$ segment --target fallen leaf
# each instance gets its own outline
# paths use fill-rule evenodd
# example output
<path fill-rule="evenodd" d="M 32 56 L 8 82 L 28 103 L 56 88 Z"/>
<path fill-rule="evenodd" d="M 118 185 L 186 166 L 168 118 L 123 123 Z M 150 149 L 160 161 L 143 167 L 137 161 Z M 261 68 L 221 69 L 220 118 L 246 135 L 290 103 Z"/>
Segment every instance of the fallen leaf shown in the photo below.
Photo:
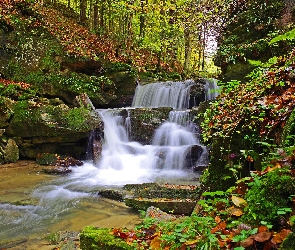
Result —
<path fill-rule="evenodd" d="M 280 232 L 275 234 L 273 238 L 273 239 L 275 242 L 275 243 L 279 244 L 283 242 L 283 241 L 287 236 L 287 235 L 293 231 L 286 229 L 282 229 Z"/>
<path fill-rule="evenodd" d="M 218 243 L 221 248 L 224 248 L 226 246 L 227 242 L 223 240 L 218 240 Z"/>
<path fill-rule="evenodd" d="M 231 206 L 230 211 L 231 215 L 238 216 L 238 217 L 242 215 L 243 213 L 243 212 L 240 208 L 232 207 Z"/>
<path fill-rule="evenodd" d="M 215 216 L 215 218 L 214 219 L 217 224 L 218 224 L 222 221 L 221 220 L 219 216 Z"/>
<path fill-rule="evenodd" d="M 211 230 L 212 235 L 213 234 L 218 231 L 220 230 L 224 230 L 226 227 L 226 223 L 224 222 L 220 222 L 217 226 L 212 229 Z"/>
<path fill-rule="evenodd" d="M 153 238 L 150 244 L 150 249 L 154 250 L 161 249 L 160 243 L 162 242 L 160 240 L 158 235 L 157 237 Z"/>
<path fill-rule="evenodd" d="M 268 230 L 267 226 L 261 225 L 263 226 L 259 226 L 258 229 L 258 233 L 263 232 L 269 231 Z"/>
<path fill-rule="evenodd" d="M 254 238 L 253 240 L 252 236 L 251 236 L 247 238 L 241 242 L 241 246 L 245 248 L 252 246 L 254 243 Z"/>
<path fill-rule="evenodd" d="M 253 234 L 253 239 L 256 241 L 260 242 L 264 242 L 268 240 L 269 240 L 272 235 L 272 233 L 270 232 L 261 232 L 259 233 L 258 233 L 254 235 Z"/>

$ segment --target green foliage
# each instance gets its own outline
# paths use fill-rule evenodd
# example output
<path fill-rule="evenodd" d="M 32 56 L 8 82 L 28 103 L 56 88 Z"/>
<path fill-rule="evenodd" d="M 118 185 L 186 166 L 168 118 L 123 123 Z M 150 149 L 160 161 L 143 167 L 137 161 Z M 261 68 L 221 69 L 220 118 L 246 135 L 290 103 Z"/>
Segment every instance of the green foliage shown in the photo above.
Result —
<path fill-rule="evenodd" d="M 173 228 L 171 228 L 172 224 L 168 225 L 163 224 L 159 226 L 163 233 L 160 238 L 163 242 L 162 241 L 162 246 L 170 246 L 170 249 L 178 249 L 183 246 L 185 246 L 184 243 L 187 243 L 187 247 L 193 245 L 197 249 L 211 249 L 218 248 L 218 240 L 216 236 L 210 232 L 210 228 L 216 225 L 215 221 L 209 217 L 200 217 L 194 214 L 189 217 L 184 218 L 180 223 L 173 225 Z M 193 244 L 189 244 L 190 241 Z M 198 240 L 194 239 L 198 238 Z"/>
<path fill-rule="evenodd" d="M 113 86 L 114 84 L 110 79 L 104 76 L 96 77 L 97 76 L 92 76 L 80 75 L 76 73 L 71 73 L 70 77 L 64 79 L 59 81 L 59 83 L 67 89 L 78 93 L 86 93 L 90 95 L 88 96 L 92 96 L 96 94 L 94 93 L 100 93 L 103 89 L 108 87 L 109 86 Z"/>
<path fill-rule="evenodd" d="M 31 121 L 38 121 L 40 112 L 35 112 L 33 111 L 31 106 L 27 100 L 21 100 L 23 101 L 18 101 L 13 108 L 14 118 L 16 122 L 26 121 L 30 122 Z"/>
<path fill-rule="evenodd" d="M 275 37 L 270 40 L 269 44 L 273 44 L 278 42 L 280 41 L 284 41 L 289 40 L 291 41 L 295 39 L 295 28 L 283 34 L 279 35 Z"/>
<path fill-rule="evenodd" d="M 116 249 L 121 250 L 130 250 L 134 249 L 130 246 L 124 241 L 118 238 L 111 234 L 111 229 L 92 227 L 94 226 L 89 226 L 85 228 L 84 228 L 80 235 L 80 245 L 81 249 L 93 250 L 97 250 L 101 249 L 108 250 Z"/>
<path fill-rule="evenodd" d="M 289 170 L 281 168 L 283 169 L 276 169 L 270 172 L 266 175 L 260 177 L 256 175 L 251 176 L 255 179 L 248 184 L 250 189 L 249 190 L 245 197 L 247 201 L 248 205 L 245 209 L 245 214 L 242 218 L 245 222 L 253 224 L 258 223 L 261 221 L 265 221 L 269 223 L 274 224 L 277 219 L 282 215 L 291 212 L 291 205 L 290 197 L 295 191 L 295 187 L 294 178 L 290 174 Z"/>
<path fill-rule="evenodd" d="M 51 245 L 52 244 L 58 244 L 60 240 L 60 236 L 59 233 L 52 233 L 50 234 L 46 236 L 45 235 L 45 240 L 49 241 Z"/>
<path fill-rule="evenodd" d="M 258 228 L 253 228 L 255 229 L 243 230 L 240 232 L 241 233 L 233 237 L 233 242 L 241 242 L 246 239 L 250 236 L 257 233 L 258 232 Z"/>
<path fill-rule="evenodd" d="M 236 91 L 235 90 L 241 83 L 241 81 L 237 80 L 232 80 L 226 83 L 224 83 L 220 81 L 218 82 L 218 86 L 221 86 L 222 88 L 223 93 L 228 93 L 232 91 Z"/>
<path fill-rule="evenodd" d="M 33 98 L 36 96 L 36 91 L 32 88 L 24 88 L 22 87 L 18 84 L 11 82 L 12 83 L 4 87 L 5 86 L 0 83 L 0 96 L 7 97 L 11 99 L 16 101 L 19 100 L 25 100 Z"/>
<path fill-rule="evenodd" d="M 275 46 L 274 41 L 279 41 L 281 38 L 275 38 L 280 31 L 277 23 L 281 16 L 282 11 L 284 7 L 284 3 L 281 1 L 272 0 L 267 2 L 260 0 L 251 0 L 244 4 L 233 7 L 233 13 L 230 13 L 231 17 L 226 24 L 226 29 L 223 33 L 221 45 L 218 49 L 217 55 L 215 60 L 216 64 L 222 68 L 222 72 L 227 80 L 231 80 L 235 74 L 239 76 L 238 80 L 243 80 L 247 79 L 246 76 L 251 70 L 246 70 L 244 74 L 240 76 L 240 72 L 229 72 L 231 68 L 234 68 L 233 64 L 241 64 L 241 67 L 248 68 L 247 61 L 250 60 L 258 60 L 265 61 L 274 56 L 287 53 L 290 48 L 290 41 L 283 44 L 279 48 Z M 273 39 L 274 42 L 269 42 Z"/>
<path fill-rule="evenodd" d="M 88 121 L 90 113 L 89 109 L 81 107 L 82 108 L 75 108 L 68 110 L 68 112 L 66 114 L 65 119 L 64 121 L 68 128 L 72 129 L 73 130 L 82 130 L 89 127 Z"/>

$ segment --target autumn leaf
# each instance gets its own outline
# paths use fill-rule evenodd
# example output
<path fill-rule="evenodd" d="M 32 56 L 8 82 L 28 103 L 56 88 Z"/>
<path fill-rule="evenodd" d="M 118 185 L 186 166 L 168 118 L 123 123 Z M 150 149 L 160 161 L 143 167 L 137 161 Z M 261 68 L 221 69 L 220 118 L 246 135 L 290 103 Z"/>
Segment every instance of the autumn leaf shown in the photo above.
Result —
<path fill-rule="evenodd" d="M 263 232 L 269 231 L 268 230 L 267 226 L 261 225 L 263 226 L 259 226 L 258 229 L 258 233 Z"/>
<path fill-rule="evenodd" d="M 242 215 L 243 213 L 243 212 L 240 208 L 232 207 L 230 209 L 229 207 L 230 213 L 230 214 L 238 217 Z"/>
<path fill-rule="evenodd" d="M 217 226 L 212 229 L 211 228 L 211 232 L 212 234 L 218 232 L 216 231 L 222 230 L 226 228 L 226 223 L 224 222 L 220 222 Z"/>
<path fill-rule="evenodd" d="M 221 218 L 219 216 L 215 216 L 215 218 L 214 219 L 217 224 L 221 222 Z"/>
<path fill-rule="evenodd" d="M 160 246 L 161 240 L 160 242 L 159 236 L 155 236 L 157 237 L 153 238 L 150 244 L 150 249 L 154 250 L 161 249 L 161 244 Z"/>
<path fill-rule="evenodd" d="M 245 248 L 252 246 L 254 243 L 254 238 L 253 240 L 252 236 L 251 236 L 247 238 L 241 242 L 241 246 Z"/>
<path fill-rule="evenodd" d="M 275 234 L 273 238 L 273 241 L 278 244 L 282 243 L 285 238 L 286 238 L 288 234 L 292 232 L 291 230 L 286 229 L 282 229 L 280 232 Z"/>
<path fill-rule="evenodd" d="M 254 235 L 253 234 L 253 239 L 256 241 L 260 242 L 264 242 L 268 240 L 269 240 L 272 235 L 272 233 L 270 232 L 261 232 L 259 233 L 258 233 Z"/>

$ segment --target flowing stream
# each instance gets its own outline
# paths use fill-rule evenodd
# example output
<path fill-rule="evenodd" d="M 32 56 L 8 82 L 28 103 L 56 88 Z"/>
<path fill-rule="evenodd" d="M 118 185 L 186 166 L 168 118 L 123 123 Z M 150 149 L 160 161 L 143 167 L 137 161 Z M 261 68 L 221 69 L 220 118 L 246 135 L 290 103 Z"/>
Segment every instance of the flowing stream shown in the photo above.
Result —
<path fill-rule="evenodd" d="M 138 84 L 131 109 L 139 107 L 173 107 L 167 119 L 156 131 L 151 145 L 143 145 L 128 138 L 132 129 L 130 117 L 124 118 L 119 115 L 118 109 L 108 110 L 97 110 L 104 123 L 104 138 L 101 157 L 95 165 L 92 161 L 85 161 L 82 167 L 72 167 L 72 173 L 59 177 L 50 177 L 50 181 L 46 176 L 35 169 L 32 175 L 43 175 L 44 179 L 39 182 L 27 187 L 23 186 L 26 197 L 22 197 L 22 192 L 18 194 L 19 198 L 10 198 L 15 191 L 8 181 L 5 187 L 4 179 L 1 188 L 5 191 L 0 200 L 0 241 L 15 238 L 38 236 L 41 234 L 61 230 L 78 230 L 87 225 L 94 225 L 104 227 L 124 226 L 133 225 L 136 220 L 136 214 L 125 208 L 124 204 L 103 199 L 97 195 L 98 190 L 105 188 L 119 188 L 128 183 L 142 183 L 146 182 L 196 184 L 199 174 L 192 172 L 192 165 L 206 165 L 208 160 L 205 148 L 200 144 L 199 139 L 198 127 L 191 122 L 191 115 L 188 109 L 189 101 L 189 94 L 193 81 L 177 82 L 156 83 L 143 86 Z M 202 147 L 203 151 L 196 162 L 192 162 L 188 156 L 195 145 Z M 27 178 L 24 176 L 18 176 L 23 180 Z M 115 218 L 116 223 L 111 220 L 111 218 Z M 17 171 L 16 176 L 21 172 Z"/>

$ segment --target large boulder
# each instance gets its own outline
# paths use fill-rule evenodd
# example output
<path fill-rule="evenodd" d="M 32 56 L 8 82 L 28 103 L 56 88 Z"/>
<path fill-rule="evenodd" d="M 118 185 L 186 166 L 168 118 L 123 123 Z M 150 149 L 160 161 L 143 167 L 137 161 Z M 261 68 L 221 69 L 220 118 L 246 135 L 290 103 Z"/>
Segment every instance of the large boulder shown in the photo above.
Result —
<path fill-rule="evenodd" d="M 135 141 L 137 141 L 143 144 L 151 144 L 155 131 L 163 122 L 167 121 L 169 117 L 169 112 L 173 109 L 164 107 L 162 108 L 141 108 L 131 109 L 129 110 L 129 114 L 131 122 L 132 129 L 131 130 L 131 139 Z"/>
<path fill-rule="evenodd" d="M 54 102 L 59 105 L 51 105 L 50 102 L 42 99 L 42 101 L 38 100 L 32 101 L 19 101 L 14 104 L 11 110 L 12 114 L 11 119 L 6 127 L 2 137 L 14 139 L 19 149 L 19 153 L 21 157 L 30 158 L 36 158 L 37 155 L 43 153 L 55 153 L 64 154 L 79 158 L 85 153 L 89 132 L 97 128 L 101 128 L 101 120 L 94 110 L 90 107 L 81 106 L 71 108 L 64 104 L 58 104 L 61 102 Z"/>

